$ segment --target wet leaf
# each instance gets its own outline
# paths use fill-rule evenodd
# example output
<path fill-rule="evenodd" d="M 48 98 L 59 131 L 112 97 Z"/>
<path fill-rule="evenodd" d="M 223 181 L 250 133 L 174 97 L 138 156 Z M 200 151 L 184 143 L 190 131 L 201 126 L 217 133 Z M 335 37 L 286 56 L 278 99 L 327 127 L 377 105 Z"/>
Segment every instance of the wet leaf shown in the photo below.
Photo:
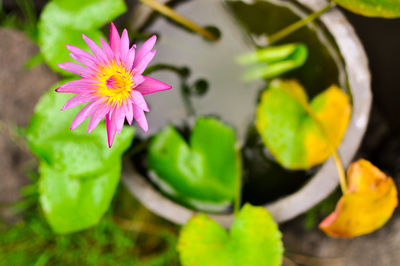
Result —
<path fill-rule="evenodd" d="M 239 153 L 235 148 L 236 139 L 233 130 L 216 119 L 212 118 L 198 118 L 192 132 L 189 146 L 175 128 L 169 126 L 156 135 L 149 148 L 148 161 L 150 176 L 163 192 L 180 201 L 188 205 L 202 210 L 217 211 L 227 208 L 233 200 L 236 189 L 238 177 L 242 176 Z"/>
<path fill-rule="evenodd" d="M 120 178 L 121 166 L 121 160 L 114 162 L 113 166 L 107 169 L 97 176 L 77 179 L 70 176 L 65 172 L 59 171 L 41 161 L 39 170 L 40 176 L 39 184 L 40 200 L 45 216 L 52 228 L 57 233 L 69 233 L 85 229 L 96 224 L 107 210 L 109 206 Z"/>
<path fill-rule="evenodd" d="M 268 88 L 261 96 L 261 101 L 257 109 L 256 124 L 257 129 L 264 143 L 280 164 L 290 169 L 306 169 L 319 164 L 325 161 L 339 145 L 347 128 L 351 115 L 351 110 L 350 99 L 341 89 L 334 85 L 315 97 L 310 103 L 303 87 L 295 81 L 286 81 L 276 80 L 271 82 Z M 314 114 L 314 118 L 310 117 L 310 112 Z M 319 125 L 315 120 L 319 120 Z"/>
<path fill-rule="evenodd" d="M 268 211 L 262 207 L 254 207 L 249 204 L 246 204 L 235 219 L 229 232 L 228 232 L 216 222 L 208 217 L 204 214 L 200 214 L 191 218 L 187 224 L 183 227 L 180 234 L 177 248 L 179 252 L 182 265 L 201 266 L 271 266 L 282 265 L 283 245 L 281 239 L 281 234 L 277 225 Z"/>
<path fill-rule="evenodd" d="M 243 55 L 238 58 L 238 63 L 245 65 L 254 65 L 244 75 L 244 80 L 250 80 L 263 78 L 267 79 L 276 77 L 301 66 L 305 63 L 308 55 L 307 47 L 303 44 L 286 44 L 279 46 L 269 46 L 248 54 Z"/>
<path fill-rule="evenodd" d="M 61 70 L 56 64 L 73 60 L 69 56 L 69 52 L 64 45 L 68 44 L 76 46 L 87 51 L 90 51 L 82 38 L 82 32 L 86 35 L 97 42 L 99 42 L 99 38 L 103 34 L 98 30 L 104 24 L 111 21 L 119 15 L 126 11 L 126 7 L 123 0 L 87 0 L 83 1 L 77 0 L 53 0 L 47 4 L 41 14 L 39 25 L 39 45 L 46 61 L 54 71 L 62 73 L 64 75 L 71 75 L 71 73 Z"/>
<path fill-rule="evenodd" d="M 345 8 L 355 13 L 360 14 L 366 16 L 372 17 L 395 18 L 400 17 L 400 0 L 332 0 L 335 2 Z"/>
<path fill-rule="evenodd" d="M 382 227 L 389 219 L 392 215 L 396 206 L 398 205 L 397 190 L 392 178 L 387 176 L 368 161 L 361 159 L 350 166 L 348 170 L 348 181 L 349 185 L 347 193 L 343 195 L 336 207 L 335 211 L 328 216 L 320 225 L 321 229 L 330 236 L 335 237 L 351 238 L 357 236 L 370 233 Z"/>

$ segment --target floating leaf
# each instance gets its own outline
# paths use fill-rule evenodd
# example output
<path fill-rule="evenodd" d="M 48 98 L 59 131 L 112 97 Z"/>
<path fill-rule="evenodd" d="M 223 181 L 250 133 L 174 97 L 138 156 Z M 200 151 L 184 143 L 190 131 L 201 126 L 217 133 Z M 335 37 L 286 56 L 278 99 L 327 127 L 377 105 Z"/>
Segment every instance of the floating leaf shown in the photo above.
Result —
<path fill-rule="evenodd" d="M 327 234 L 333 237 L 340 237 L 349 238 L 373 232 L 384 225 L 392 215 L 398 203 L 397 194 L 397 190 L 392 178 L 387 176 L 368 161 L 361 159 L 350 166 L 348 170 L 348 181 L 349 185 L 348 190 L 339 201 L 334 212 L 332 213 L 320 224 L 320 228 Z"/>
<path fill-rule="evenodd" d="M 371 17 L 395 18 L 400 17 L 400 0 L 332 0 L 335 2 L 345 8 L 355 13 Z"/>
<path fill-rule="evenodd" d="M 268 211 L 262 207 L 254 207 L 249 204 L 246 204 L 235 219 L 231 227 L 230 232 L 228 232 L 215 221 L 202 214 L 192 217 L 189 221 L 182 229 L 179 238 L 177 248 L 179 252 L 182 265 L 199 266 L 264 266 L 272 266 L 281 265 L 282 261 L 283 247 L 279 230 L 277 225 Z"/>
<path fill-rule="evenodd" d="M 325 161 L 339 145 L 345 132 L 351 116 L 351 107 L 349 97 L 336 86 L 332 86 L 328 89 L 317 96 L 309 104 L 307 96 L 303 87 L 295 81 L 284 81 L 276 80 L 271 82 L 268 89 L 262 94 L 260 103 L 257 109 L 256 124 L 257 129 L 263 141 L 279 163 L 290 169 L 306 169 L 319 164 Z M 310 110 L 315 116 L 313 119 L 310 115 Z M 315 120 L 318 119 L 320 125 Z M 323 132 L 320 126 L 324 128 Z"/>
<path fill-rule="evenodd" d="M 52 69 L 65 75 L 71 75 L 71 73 L 61 70 L 57 65 L 58 63 L 70 61 L 69 52 L 64 45 L 68 44 L 73 45 L 85 50 L 89 51 L 87 46 L 82 39 L 82 32 L 91 39 L 99 41 L 99 37 L 103 34 L 98 30 L 102 25 L 113 20 L 113 19 L 127 10 L 123 0 L 87 0 L 83 1 L 77 0 L 54 0 L 47 4 L 41 14 L 39 25 L 39 44 L 45 59 Z"/>
<path fill-rule="evenodd" d="M 121 161 L 116 161 L 113 166 L 102 173 L 99 176 L 76 179 L 69 176 L 64 172 L 56 170 L 45 163 L 41 162 L 39 170 L 40 176 L 39 186 L 40 196 L 40 200 L 45 216 L 52 228 L 57 233 L 68 233 L 73 232 L 87 228 L 96 224 L 107 210 L 109 206 L 120 178 L 121 166 Z"/>
<path fill-rule="evenodd" d="M 226 126 L 214 118 L 199 118 L 196 122 L 190 138 L 190 147 L 185 141 L 181 135 L 171 125 L 159 133 L 153 140 L 149 149 L 148 162 L 151 177 L 156 184 L 158 184 L 161 190 L 180 201 L 186 204 L 203 210 L 218 211 L 227 208 L 233 200 L 236 189 L 238 178 L 242 175 L 239 153 L 235 148 L 235 135 L 232 129 Z"/>
<path fill-rule="evenodd" d="M 287 44 L 279 46 L 269 46 L 248 54 L 243 55 L 238 58 L 238 63 L 245 65 L 257 64 L 249 69 L 244 75 L 245 80 L 250 80 L 262 78 L 268 79 L 278 76 L 303 65 L 307 59 L 308 53 L 307 47 L 302 44 Z"/>

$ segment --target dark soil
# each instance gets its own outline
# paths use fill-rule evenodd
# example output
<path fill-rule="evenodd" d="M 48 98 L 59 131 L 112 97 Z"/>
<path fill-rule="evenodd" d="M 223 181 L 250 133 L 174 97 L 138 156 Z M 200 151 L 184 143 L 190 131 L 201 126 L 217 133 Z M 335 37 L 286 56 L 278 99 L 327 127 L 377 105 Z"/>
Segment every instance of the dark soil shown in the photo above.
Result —
<path fill-rule="evenodd" d="M 29 181 L 27 177 L 27 171 L 34 166 L 33 157 L 28 150 L 23 140 L 16 132 L 17 127 L 23 127 L 27 125 L 32 114 L 35 106 L 41 95 L 53 84 L 58 80 L 57 75 L 52 72 L 44 65 L 40 65 L 30 69 L 26 69 L 25 62 L 38 52 L 37 46 L 28 39 L 24 33 L 10 29 L 0 29 L 0 140 L 0 168 L 2 173 L 0 175 L 0 206 L 15 201 L 19 198 L 19 189 Z"/>

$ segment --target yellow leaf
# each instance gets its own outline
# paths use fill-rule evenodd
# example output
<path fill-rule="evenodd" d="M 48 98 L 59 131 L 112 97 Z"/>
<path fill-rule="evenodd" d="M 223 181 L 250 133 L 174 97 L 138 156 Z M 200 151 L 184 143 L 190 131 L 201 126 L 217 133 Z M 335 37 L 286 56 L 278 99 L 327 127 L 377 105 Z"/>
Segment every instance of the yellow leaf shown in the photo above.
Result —
<path fill-rule="evenodd" d="M 313 112 L 323 128 L 326 135 L 323 135 L 316 125 L 314 130 L 310 130 L 305 133 L 306 158 L 310 165 L 316 165 L 322 162 L 332 154 L 332 150 L 329 146 L 334 147 L 338 147 L 346 131 L 351 116 L 352 108 L 350 104 L 349 96 L 344 93 L 339 87 L 333 85 L 325 91 L 322 99 L 322 95 L 313 101 Z M 321 103 L 318 102 L 319 99 Z M 329 144 L 327 141 L 328 138 Z"/>
<path fill-rule="evenodd" d="M 357 236 L 370 233 L 382 227 L 389 219 L 392 215 L 394 210 L 398 204 L 397 194 L 397 190 L 392 178 L 387 176 L 368 161 L 361 159 L 350 166 L 348 170 L 348 180 L 349 186 L 347 192 L 339 201 L 334 212 L 329 215 L 320 225 L 320 229 L 330 236 L 335 237 L 351 238 Z"/>

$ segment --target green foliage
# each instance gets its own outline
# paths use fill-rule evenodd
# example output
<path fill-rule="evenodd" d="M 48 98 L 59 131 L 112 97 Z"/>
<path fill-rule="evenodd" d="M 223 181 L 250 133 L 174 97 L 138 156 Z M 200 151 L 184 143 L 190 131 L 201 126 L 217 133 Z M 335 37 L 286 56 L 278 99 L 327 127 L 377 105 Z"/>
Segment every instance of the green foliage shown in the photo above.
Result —
<path fill-rule="evenodd" d="M 148 157 L 148 165 L 151 176 L 164 192 L 186 204 L 201 209 L 214 211 L 226 208 L 233 200 L 237 185 L 237 180 L 242 176 L 240 157 L 239 153 L 235 148 L 235 135 L 233 130 L 217 120 L 213 118 L 198 118 L 192 132 L 189 146 L 175 128 L 171 126 L 167 127 L 156 136 L 150 145 Z"/>
<path fill-rule="evenodd" d="M 400 0 L 332 0 L 335 2 L 345 8 L 355 13 L 371 17 L 394 18 L 400 17 Z"/>
<path fill-rule="evenodd" d="M 177 247 L 181 258 L 182 265 L 201 266 L 240 266 L 244 265 L 249 266 L 272 266 L 281 265 L 283 252 L 283 247 L 279 230 L 277 225 L 267 210 L 262 207 L 256 207 L 246 204 L 235 219 L 232 225 L 229 233 L 215 221 L 202 214 L 195 216 L 182 228 Z"/>
<path fill-rule="evenodd" d="M 87 121 L 73 131 L 68 129 L 77 112 L 77 108 L 61 111 L 60 110 L 63 105 L 71 96 L 54 92 L 57 84 L 46 93 L 37 105 L 26 133 L 29 145 L 32 150 L 40 159 L 40 176 L 39 185 L 40 199 L 45 215 L 53 229 L 59 233 L 69 233 L 89 227 L 97 223 L 102 216 L 107 210 L 113 196 L 120 177 L 121 167 L 121 157 L 123 153 L 131 144 L 135 130 L 130 127 L 125 128 L 117 138 L 112 148 L 108 148 L 105 123 L 101 124 L 88 135 L 86 131 Z"/>
<path fill-rule="evenodd" d="M 22 13 L 23 17 L 18 16 L 14 9 L 11 12 L 7 13 L 3 10 L 3 1 L 0 0 L 0 27 L 8 27 L 15 28 L 24 32 L 29 36 L 32 40 L 37 41 L 38 30 L 37 27 L 37 15 L 35 9 L 33 0 L 17 0 L 15 1 L 18 7 L 18 11 Z"/>
<path fill-rule="evenodd" d="M 317 96 L 309 103 L 306 93 L 303 87 L 295 81 L 282 81 L 276 80 L 270 83 L 268 88 L 261 96 L 261 101 L 257 108 L 256 125 L 258 131 L 264 143 L 275 157 L 278 162 L 289 169 L 306 169 L 319 164 L 325 161 L 339 145 L 346 130 L 351 116 L 351 107 L 349 97 L 336 86 L 332 86 L 328 89 Z"/>
<path fill-rule="evenodd" d="M 113 20 L 115 18 L 126 11 L 126 6 L 123 0 L 53 0 L 46 5 L 41 15 L 39 23 L 39 45 L 46 61 L 52 69 L 65 75 L 71 75 L 71 73 L 64 71 L 57 67 L 57 64 L 70 61 L 69 52 L 65 47 L 66 44 L 74 45 L 89 52 L 89 50 L 82 38 L 82 33 L 95 41 L 99 42 L 99 38 L 103 34 L 98 30 L 102 25 Z"/>
<path fill-rule="evenodd" d="M 243 55 L 238 58 L 239 64 L 248 65 L 257 64 L 249 69 L 244 75 L 245 80 L 251 80 L 263 78 L 267 79 L 276 77 L 301 66 L 305 63 L 308 55 L 308 48 L 303 44 L 287 44 L 279 46 L 269 46 L 248 54 Z"/>
<path fill-rule="evenodd" d="M 55 235 L 36 207 L 24 212 L 24 220 L 6 229 L 0 222 L 0 255 L 0 265 L 98 265 L 152 265 L 157 266 L 176 265 L 177 255 L 175 248 L 177 237 L 174 232 L 166 231 L 167 227 L 162 227 L 150 234 L 140 230 L 124 229 L 119 222 L 116 212 L 113 208 L 104 216 L 98 224 L 90 229 L 80 232 L 67 235 Z M 128 224 L 135 224 L 142 221 L 126 220 Z M 129 209 L 135 214 L 141 209 Z"/>

